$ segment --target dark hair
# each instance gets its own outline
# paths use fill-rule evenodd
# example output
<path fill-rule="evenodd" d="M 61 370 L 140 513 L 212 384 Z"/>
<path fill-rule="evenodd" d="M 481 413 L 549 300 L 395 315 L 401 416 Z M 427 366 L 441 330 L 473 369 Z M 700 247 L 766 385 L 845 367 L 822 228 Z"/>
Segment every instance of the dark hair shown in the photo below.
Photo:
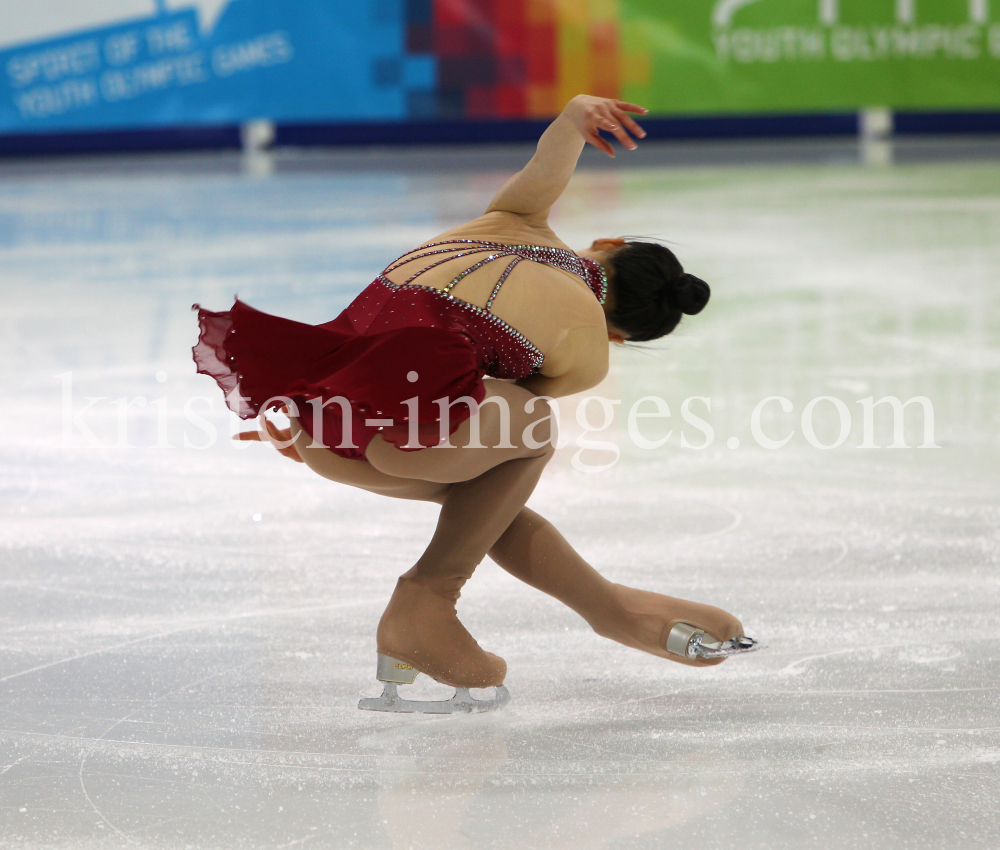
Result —
<path fill-rule="evenodd" d="M 709 300 L 710 290 L 706 282 L 684 271 L 676 256 L 665 246 L 653 242 L 629 241 L 609 257 L 609 289 L 613 308 L 608 315 L 608 322 L 637 342 L 653 340 L 669 334 L 679 323 L 683 314 L 694 315 L 701 311 Z"/>

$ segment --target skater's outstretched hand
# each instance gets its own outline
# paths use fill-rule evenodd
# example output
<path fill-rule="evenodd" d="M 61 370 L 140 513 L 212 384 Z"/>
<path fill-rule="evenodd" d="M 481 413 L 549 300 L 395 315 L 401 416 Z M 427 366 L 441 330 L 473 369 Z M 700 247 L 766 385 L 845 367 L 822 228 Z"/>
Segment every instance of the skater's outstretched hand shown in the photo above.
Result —
<path fill-rule="evenodd" d="M 610 143 L 600 135 L 601 130 L 611 133 L 628 149 L 633 150 L 638 146 L 629 132 L 641 139 L 647 134 L 627 113 L 645 114 L 648 110 L 638 105 L 614 99 L 585 95 L 575 96 L 541 136 L 535 154 L 525 167 L 506 182 L 488 206 L 486 213 L 501 211 L 524 216 L 530 225 L 547 226 L 548 211 L 565 189 L 572 175 L 585 143 L 590 143 L 611 157 L 615 155 Z"/>
<path fill-rule="evenodd" d="M 639 138 L 645 137 L 646 133 L 628 113 L 645 114 L 649 111 L 635 104 L 614 99 L 583 95 L 577 95 L 567 104 L 563 113 L 573 124 L 586 141 L 614 159 L 615 154 L 612 145 L 600 135 L 600 131 L 611 132 L 628 150 L 635 150 L 638 146 L 628 132 Z"/>
<path fill-rule="evenodd" d="M 239 432 L 232 438 L 241 441 L 249 441 L 270 442 L 280 454 L 300 463 L 304 462 L 299 454 L 291 436 L 291 429 L 280 429 L 265 417 L 262 418 L 267 431 L 266 435 L 258 431 Z"/>

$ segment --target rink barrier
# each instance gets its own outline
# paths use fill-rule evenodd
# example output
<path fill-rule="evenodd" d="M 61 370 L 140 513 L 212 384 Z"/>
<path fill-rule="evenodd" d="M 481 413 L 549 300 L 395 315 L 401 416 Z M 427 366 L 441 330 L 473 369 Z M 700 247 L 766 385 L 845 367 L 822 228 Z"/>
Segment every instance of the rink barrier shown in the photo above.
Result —
<path fill-rule="evenodd" d="M 0 135 L 0 157 L 17 157 L 80 154 L 141 152 L 165 152 L 170 151 L 239 149 L 241 145 L 240 127 L 235 125 L 147 128 L 79 132 Z"/>
<path fill-rule="evenodd" d="M 276 124 L 275 146 L 386 146 L 536 142 L 549 121 L 417 121 L 352 124 L 318 123 Z M 241 145 L 241 127 L 237 125 L 139 128 L 85 132 L 0 135 L 0 157 L 18 157 L 81 154 L 239 149 Z M 647 139 L 778 138 L 857 135 L 859 129 L 858 112 L 810 114 L 713 115 L 642 119 Z M 1000 133 L 1000 111 L 940 112 L 896 112 L 893 117 L 895 135 Z"/>
<path fill-rule="evenodd" d="M 301 146 L 324 145 L 353 145 L 464 144 L 536 141 L 549 124 L 549 120 L 536 121 L 413 121 L 374 125 L 324 124 L 287 124 L 278 126 L 276 144 L 281 145 Z M 640 118 L 648 139 L 680 139 L 730 137 L 778 137 L 824 135 L 853 135 L 858 131 L 855 112 L 793 115 L 702 116 L 696 117 Z"/>

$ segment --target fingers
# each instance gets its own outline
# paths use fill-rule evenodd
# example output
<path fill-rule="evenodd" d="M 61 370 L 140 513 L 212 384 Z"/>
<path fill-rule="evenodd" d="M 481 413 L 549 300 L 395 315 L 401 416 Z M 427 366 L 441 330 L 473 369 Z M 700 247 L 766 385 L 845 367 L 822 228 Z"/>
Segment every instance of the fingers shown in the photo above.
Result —
<path fill-rule="evenodd" d="M 291 432 L 290 429 L 280 430 L 271 421 L 264 417 L 263 420 L 267 432 L 274 441 L 283 442 L 287 441 L 290 437 Z"/>
<path fill-rule="evenodd" d="M 572 109 L 568 106 L 568 113 L 587 143 L 591 144 L 610 157 L 615 157 L 613 146 L 601 135 L 602 131 L 612 134 L 623 146 L 632 151 L 638 147 L 634 138 L 645 138 L 647 132 L 627 113 L 647 114 L 648 110 L 636 104 L 619 100 L 579 95 L 571 101 Z"/>
<path fill-rule="evenodd" d="M 293 446 L 282 449 L 280 447 L 278 450 L 280 454 L 293 460 L 300 463 L 304 462 L 298 453 L 297 449 Z"/>
<path fill-rule="evenodd" d="M 293 460 L 300 463 L 304 462 L 299 453 L 291 436 L 291 429 L 280 429 L 264 416 L 264 423 L 273 445 L 280 454 Z"/>
<path fill-rule="evenodd" d="M 629 133 L 639 138 L 644 138 L 647 134 L 638 123 L 628 115 L 624 107 L 632 107 L 636 110 L 646 112 L 643 108 L 621 102 L 616 100 L 614 103 L 623 105 L 612 107 L 609 103 L 603 115 L 596 119 L 596 129 L 605 131 L 614 135 L 623 146 L 630 150 L 637 150 L 637 144 Z"/>
<path fill-rule="evenodd" d="M 648 109 L 632 103 L 616 100 L 614 102 L 617 108 L 623 110 L 639 114 L 648 114 Z"/>
<path fill-rule="evenodd" d="M 613 134 L 623 146 L 630 150 L 634 150 L 638 147 L 636 143 L 621 125 L 609 119 L 602 128 Z"/>
<path fill-rule="evenodd" d="M 586 136 L 585 137 L 586 141 L 612 158 L 614 158 L 615 154 L 611 145 L 603 138 L 595 131 Z"/>
<path fill-rule="evenodd" d="M 619 111 L 618 116 L 622 125 L 628 129 L 633 134 L 639 138 L 644 138 L 646 133 L 639 124 L 624 111 Z"/>
<path fill-rule="evenodd" d="M 264 423 L 267 433 L 256 431 L 241 432 L 233 435 L 233 440 L 246 441 L 271 442 L 287 442 L 291 437 L 291 429 L 280 430 L 268 420 L 264 418 Z"/>
<path fill-rule="evenodd" d="M 279 442 L 284 442 L 289 440 L 291 435 L 290 429 L 280 430 L 275 426 L 265 419 L 265 426 L 269 434 L 265 435 L 258 431 L 241 432 L 233 435 L 233 440 L 244 441 L 249 441 L 268 442 L 272 441 L 269 437 Z"/>
<path fill-rule="evenodd" d="M 304 462 L 294 444 L 281 446 L 290 442 L 291 438 L 291 429 L 279 429 L 265 417 L 263 421 L 267 431 L 266 435 L 258 431 L 239 432 L 233 436 L 233 440 L 244 441 L 271 442 L 280 454 L 300 463 Z"/>

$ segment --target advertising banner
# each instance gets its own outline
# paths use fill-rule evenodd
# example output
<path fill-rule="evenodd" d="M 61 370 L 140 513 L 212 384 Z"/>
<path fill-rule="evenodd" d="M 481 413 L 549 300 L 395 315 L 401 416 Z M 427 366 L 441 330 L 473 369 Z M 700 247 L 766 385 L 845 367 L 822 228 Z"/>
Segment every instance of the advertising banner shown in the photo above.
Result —
<path fill-rule="evenodd" d="M 660 111 L 691 113 L 703 112 L 810 111 L 854 109 L 872 105 L 906 109 L 950 110 L 1000 107 L 1000 0 L 723 0 L 665 3 L 660 0 L 622 0 L 619 20 L 623 59 L 622 93 Z"/>
<path fill-rule="evenodd" d="M 572 95 L 583 92 L 635 100 L 660 115 L 842 111 L 868 106 L 933 110 L 1000 109 L 1000 0 L 351 0 L 34 0 L 0 5 L 0 133 L 232 124 L 262 117 L 285 123 L 538 118 L 555 114 Z"/>
<path fill-rule="evenodd" d="M 7 3 L 0 8 L 0 132 L 12 132 L 235 123 L 255 118 L 295 121 L 371 121 L 406 117 L 407 89 L 428 90 L 434 86 L 433 57 L 404 54 L 403 23 L 399 4 L 388 3 L 390 14 L 379 14 L 379 3 L 359 0 L 190 0 L 170 5 L 139 0 L 120 0 L 114 3 L 79 0 L 33 0 L 32 4 Z M 11 44 L 9 38 L 35 14 L 40 19 L 32 40 Z M 70 8 L 77 27 L 71 32 L 52 31 L 39 39 L 39 31 L 56 30 Z M 123 10 L 136 12 L 128 18 L 107 20 L 109 6 L 120 17 Z"/>

